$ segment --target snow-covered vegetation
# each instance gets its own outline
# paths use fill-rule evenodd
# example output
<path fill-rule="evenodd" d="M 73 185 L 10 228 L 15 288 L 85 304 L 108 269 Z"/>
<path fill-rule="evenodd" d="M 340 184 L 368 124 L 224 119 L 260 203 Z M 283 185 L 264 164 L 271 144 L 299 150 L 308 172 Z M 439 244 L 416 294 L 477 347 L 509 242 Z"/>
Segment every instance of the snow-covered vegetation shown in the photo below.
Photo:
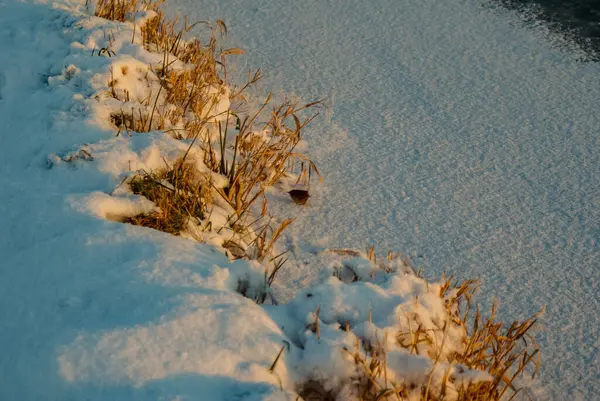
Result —
<path fill-rule="evenodd" d="M 61 140 L 45 142 L 44 150 L 57 146 L 36 168 L 49 170 L 35 190 L 44 202 L 58 191 L 67 211 L 54 219 L 66 225 L 48 245 L 60 240 L 59 253 L 50 261 L 44 275 L 77 275 L 76 281 L 38 282 L 33 290 L 48 287 L 47 299 L 60 300 L 47 319 L 47 330 L 61 339 L 59 348 L 42 353 L 46 366 L 44 383 L 51 382 L 49 398 L 121 399 L 292 400 L 494 400 L 517 393 L 539 366 L 539 351 L 529 332 L 536 317 L 507 326 L 495 321 L 494 311 L 484 317 L 471 302 L 476 283 L 426 279 L 405 259 L 393 252 L 379 259 L 372 249 L 364 253 L 350 249 L 314 249 L 314 262 L 326 265 L 331 277 L 317 285 L 300 290 L 292 301 L 280 304 L 271 288 L 280 270 L 286 268 L 287 249 L 276 241 L 292 221 L 270 215 L 265 191 L 285 193 L 293 189 L 307 191 L 320 173 L 308 157 L 298 152 L 302 132 L 319 102 L 299 104 L 252 98 L 245 90 L 260 79 L 260 73 L 249 73 L 247 83 L 228 82 L 226 60 L 242 51 L 236 48 L 220 48 L 220 38 L 228 33 L 225 23 L 216 20 L 206 39 L 188 37 L 188 21 L 168 21 L 155 3 L 102 1 L 77 4 L 36 5 L 13 3 L 4 8 L 35 26 L 39 15 L 49 12 L 39 26 L 52 34 L 36 38 L 27 57 L 37 61 L 49 45 L 49 69 L 45 71 L 38 105 L 48 108 L 42 119 Z M 39 399 L 40 394 L 21 381 L 23 367 L 16 367 L 0 390 L 5 399 Z M 2 100 L 18 95 L 20 71 L 9 68 L 0 78 Z M 95 265 L 92 274 L 83 277 L 77 267 L 117 249 L 120 256 Z M 24 124 L 28 135 L 47 135 L 21 115 L 11 114 L 11 124 Z M 150 288 L 127 293 L 128 285 L 142 281 Z M 8 351 L 1 371 L 6 372 L 9 360 L 23 360 Z M 41 341 L 33 330 L 34 341 L 21 339 L 29 348 Z M 85 331 L 72 323 L 90 318 Z M 132 300 L 111 307 L 113 301 L 126 297 Z M 41 183 L 57 178 L 62 180 L 47 186 Z M 59 98 L 59 113 L 50 107 Z"/>

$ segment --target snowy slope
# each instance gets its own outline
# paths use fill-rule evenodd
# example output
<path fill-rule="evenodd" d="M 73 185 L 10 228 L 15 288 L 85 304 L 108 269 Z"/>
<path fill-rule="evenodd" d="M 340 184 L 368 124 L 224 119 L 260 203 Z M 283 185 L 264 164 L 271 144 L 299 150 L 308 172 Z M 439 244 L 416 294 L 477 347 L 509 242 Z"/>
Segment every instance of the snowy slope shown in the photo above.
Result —
<path fill-rule="evenodd" d="M 0 123 L 2 138 L 0 169 L 2 217 L 0 251 L 0 400 L 155 400 L 191 396 L 209 401 L 231 399 L 286 400 L 286 393 L 280 390 L 280 383 L 286 381 L 285 365 L 280 367 L 280 380 L 266 372 L 286 336 L 261 307 L 228 289 L 238 268 L 245 268 L 243 260 L 235 265 L 212 247 L 154 231 L 103 220 L 84 210 L 92 205 L 107 207 L 100 193 L 111 193 L 120 180 L 86 159 L 60 163 L 61 156 L 83 144 L 103 142 L 106 148 L 127 150 L 133 159 L 135 138 L 129 141 L 89 122 L 93 102 L 85 99 L 94 93 L 89 80 L 109 64 L 109 57 L 93 56 L 83 43 L 95 34 L 102 37 L 102 29 L 123 29 L 81 14 L 82 3 L 43 4 L 8 1 L 0 4 L 0 49 L 3 61 L 0 66 Z M 151 134 L 137 140 L 138 144 L 153 140 Z M 78 64 L 81 69 L 69 67 L 70 63 Z"/>
<path fill-rule="evenodd" d="M 0 4 L 0 81 L 1 183 L 0 202 L 2 213 L 0 252 L 0 400 L 95 400 L 170 399 L 189 395 L 209 401 L 240 397 L 255 400 L 287 400 L 276 379 L 259 366 L 270 366 L 285 336 L 261 307 L 226 288 L 236 266 L 214 248 L 153 231 L 100 219 L 84 211 L 89 197 L 102 192 L 110 193 L 119 182 L 118 178 L 102 171 L 93 163 L 83 160 L 59 164 L 49 155 L 64 154 L 82 144 L 103 141 L 128 149 L 127 141 L 116 141 L 113 133 L 87 122 L 91 112 L 85 98 L 94 94 L 88 79 L 107 65 L 108 58 L 91 55 L 91 49 L 77 47 L 93 34 L 112 27 L 101 22 L 96 32 L 89 27 L 95 24 L 79 12 L 82 4 L 43 4 L 7 1 Z M 68 68 L 70 61 L 90 69 L 81 71 Z"/>
<path fill-rule="evenodd" d="M 264 89 L 293 92 L 307 100 L 327 96 L 334 99 L 331 118 L 314 123 L 307 137 L 311 154 L 324 174 L 325 186 L 316 190 L 308 208 L 297 208 L 290 243 L 296 245 L 299 268 L 288 275 L 288 293 L 323 277 L 317 265 L 303 265 L 302 251 L 316 244 L 334 247 L 362 247 L 374 243 L 379 250 L 393 249 L 408 252 L 427 274 L 453 273 L 463 278 L 479 278 L 484 282 L 481 300 L 487 304 L 496 296 L 505 318 L 524 317 L 546 306 L 545 327 L 538 335 L 544 358 L 539 399 L 600 399 L 599 209 L 600 65 L 575 61 L 581 56 L 568 43 L 560 50 L 543 26 L 521 29 L 518 15 L 492 10 L 475 0 L 410 0 L 273 2 L 265 0 L 171 0 L 169 10 L 195 19 L 221 18 L 229 24 L 231 42 L 248 50 L 247 62 L 238 68 L 263 67 L 266 73 Z M 290 214 L 282 201 L 281 215 Z"/>

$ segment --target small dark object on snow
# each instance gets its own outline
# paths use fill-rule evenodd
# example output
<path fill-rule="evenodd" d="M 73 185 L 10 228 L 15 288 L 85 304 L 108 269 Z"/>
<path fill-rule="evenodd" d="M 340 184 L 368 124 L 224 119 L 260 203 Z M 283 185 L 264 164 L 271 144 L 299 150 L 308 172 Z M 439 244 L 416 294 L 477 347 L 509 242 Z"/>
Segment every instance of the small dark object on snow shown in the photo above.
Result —
<path fill-rule="evenodd" d="M 309 192 L 306 190 L 295 189 L 288 192 L 292 199 L 296 204 L 304 205 L 307 201 L 310 196 L 309 197 Z"/>

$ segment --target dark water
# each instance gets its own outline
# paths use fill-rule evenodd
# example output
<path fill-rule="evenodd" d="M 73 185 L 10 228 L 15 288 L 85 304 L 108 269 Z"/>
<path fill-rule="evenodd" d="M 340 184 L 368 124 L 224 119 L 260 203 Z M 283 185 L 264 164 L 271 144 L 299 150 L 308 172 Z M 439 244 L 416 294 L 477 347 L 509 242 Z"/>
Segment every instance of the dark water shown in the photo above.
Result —
<path fill-rule="evenodd" d="M 534 10 L 534 16 L 533 18 L 544 21 L 554 30 L 564 33 L 575 40 L 589 55 L 588 61 L 600 61 L 600 0 L 495 0 L 508 8 L 521 10 L 523 9 Z"/>

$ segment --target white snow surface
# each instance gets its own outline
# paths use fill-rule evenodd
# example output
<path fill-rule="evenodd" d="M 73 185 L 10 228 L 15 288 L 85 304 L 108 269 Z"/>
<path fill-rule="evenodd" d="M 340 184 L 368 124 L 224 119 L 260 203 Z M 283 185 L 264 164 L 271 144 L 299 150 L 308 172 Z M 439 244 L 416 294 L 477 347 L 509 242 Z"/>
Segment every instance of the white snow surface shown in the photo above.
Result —
<path fill-rule="evenodd" d="M 308 153 L 324 174 L 324 186 L 314 188 L 309 204 L 290 213 L 298 219 L 290 229 L 289 244 L 295 246 L 298 269 L 289 271 L 287 291 L 291 293 L 326 276 L 303 251 L 314 246 L 361 248 L 374 244 L 379 251 L 398 250 L 406 253 L 429 275 L 452 273 L 461 278 L 482 279 L 481 302 L 488 306 L 494 298 L 499 301 L 501 315 L 506 320 L 525 317 L 546 307 L 541 329 L 536 337 L 542 349 L 542 365 L 536 397 L 541 400 L 600 400 L 600 159 L 600 64 L 578 62 L 582 55 L 575 46 L 551 33 L 542 25 L 524 27 L 518 14 L 490 7 L 490 3 L 477 0 L 389 0 L 367 1 L 170 0 L 168 9 L 192 19 L 222 19 L 228 23 L 231 43 L 248 51 L 237 67 L 242 74 L 247 67 L 264 68 L 263 89 L 293 93 L 307 101 L 328 96 L 331 107 L 307 129 Z M 287 199 L 282 198 L 279 216 L 289 215 Z"/>
<path fill-rule="evenodd" d="M 0 312 L 0 400 L 251 400 L 274 401 L 297 400 L 296 392 L 309 380 L 320 380 L 343 401 L 358 400 L 352 386 L 361 371 L 348 351 L 363 352 L 366 345 L 384 341 L 389 353 L 388 380 L 417 385 L 410 397 L 417 397 L 423 385 L 434 395 L 446 390 L 448 400 L 454 399 L 460 386 L 493 379 L 486 373 L 436 360 L 463 350 L 464 328 L 450 321 L 446 304 L 455 293 L 440 298 L 441 283 L 420 279 L 398 258 L 382 269 L 358 253 L 344 263 L 361 282 L 346 282 L 342 273 L 295 292 L 284 281 L 277 290 L 287 304 L 262 306 L 237 292 L 241 282 L 250 298 L 265 290 L 267 261 L 230 260 L 222 246 L 228 237 L 207 230 L 185 231 L 178 237 L 122 223 L 127 217 L 156 211 L 156 204 L 131 192 L 127 181 L 138 170 L 150 171 L 172 162 L 186 151 L 189 145 L 166 132 L 134 133 L 110 125 L 111 114 L 126 106 L 147 110 L 140 98 L 166 108 L 156 76 L 148 67 L 161 57 L 144 49 L 132 23 L 118 23 L 91 17 L 84 2 L 61 0 L 50 3 L 9 1 L 0 3 L 0 51 L 7 61 L 0 64 L 0 126 L 2 130 L 1 186 L 2 221 Z M 420 346 L 423 355 L 411 355 L 402 345 L 401 332 L 416 321 L 431 334 L 432 343 Z M 304 248 L 329 277 L 343 264 L 340 255 L 314 246 Z M 227 88 L 208 88 L 210 93 L 224 95 L 211 109 L 213 123 L 229 105 Z M 226 224 L 232 211 L 214 203 L 212 225 Z M 198 172 L 208 174 L 198 149 L 188 152 Z M 153 14 L 139 11 L 136 25 Z M 223 186 L 225 177 L 216 177 L 215 185 Z M 167 129 L 181 122 L 168 121 Z"/>
<path fill-rule="evenodd" d="M 378 250 L 405 249 L 433 276 L 444 270 L 463 278 L 482 277 L 484 304 L 497 295 L 505 318 L 524 317 L 547 304 L 545 330 L 538 334 L 545 364 L 534 394 L 541 399 L 594 399 L 600 397 L 597 331 L 600 317 L 594 269 L 598 268 L 597 136 L 600 117 L 593 104 L 600 93 L 597 65 L 575 63 L 573 53 L 555 50 L 539 33 L 514 27 L 515 15 L 496 15 L 469 0 L 371 3 L 340 2 L 276 3 L 247 1 L 213 3 L 174 1 L 171 10 L 227 20 L 233 42 L 248 48 L 247 65 L 267 70 L 264 88 L 293 92 L 301 98 L 330 94 L 333 106 L 309 130 L 305 147 L 324 173 L 324 185 L 315 185 L 308 208 L 295 207 L 283 193 L 270 192 L 280 218 L 292 214 L 298 219 L 287 238 L 292 260 L 274 294 L 284 305 L 262 307 L 236 293 L 240 279 L 258 287 L 264 267 L 255 262 L 229 260 L 219 247 L 120 223 L 124 217 L 154 210 L 154 204 L 125 190 L 122 179 L 137 169 L 152 169 L 175 158 L 187 146 L 160 132 L 116 136 L 107 119 L 119 102 L 103 98 L 110 66 L 127 66 L 132 73 L 115 88 L 143 98 L 149 88 L 139 84 L 140 68 L 161 58 L 130 41 L 133 26 L 89 18 L 83 1 L 43 2 L 0 0 L 0 181 L 1 229 L 0 256 L 0 400 L 295 400 L 294 386 L 308 379 L 322 379 L 346 401 L 354 399 L 347 386 L 357 372 L 340 347 L 352 347 L 357 336 L 375 341 L 402 323 L 400 310 L 418 314 L 426 328 L 437 328 L 446 315 L 438 284 L 409 275 L 400 262 L 395 273 L 384 274 L 362 256 L 346 261 L 363 281 L 349 284 L 330 276 L 342 262 L 325 248 L 361 248 L 373 242 Z M 389 376 L 417 382 L 433 371 L 432 392 L 440 388 L 440 379 L 448 368 L 457 384 L 490 379 L 485 373 L 448 367 L 408 353 L 392 342 L 389 346 Z M 460 348 L 460 330 L 450 329 L 442 347 L 447 353 Z M 109 40 L 113 36 L 114 57 L 96 54 Z M 268 370 L 283 346 L 285 352 L 272 373 Z M 307 329 L 319 318 L 320 335 Z M 345 321 L 353 328 L 351 334 L 340 330 Z M 151 15 L 139 12 L 137 24 Z M 226 100 L 215 106 L 218 111 L 229 105 Z"/>
<path fill-rule="evenodd" d="M 122 175 L 132 168 L 153 168 L 187 147 L 162 133 L 115 136 L 115 131 L 102 117 L 107 107 L 100 96 L 106 88 L 105 72 L 112 63 L 128 62 L 131 69 L 146 55 L 138 44 L 128 43 L 133 26 L 88 17 L 81 2 L 42 3 L 10 1 L 0 3 L 0 78 L 0 124 L 2 135 L 1 190 L 2 220 L 0 254 L 0 400 L 185 400 L 291 400 L 296 396 L 280 387 L 291 388 L 286 365 L 288 355 L 293 358 L 294 347 L 277 367 L 277 376 L 267 370 L 287 337 L 264 309 L 235 291 L 240 279 L 252 280 L 263 275 L 258 265 L 242 260 L 232 262 L 218 248 L 147 229 L 119 223 L 123 218 L 154 210 L 154 203 L 123 190 Z M 91 54 L 103 45 L 103 32 L 112 32 L 117 49 L 130 55 L 138 49 L 137 60 Z"/>

